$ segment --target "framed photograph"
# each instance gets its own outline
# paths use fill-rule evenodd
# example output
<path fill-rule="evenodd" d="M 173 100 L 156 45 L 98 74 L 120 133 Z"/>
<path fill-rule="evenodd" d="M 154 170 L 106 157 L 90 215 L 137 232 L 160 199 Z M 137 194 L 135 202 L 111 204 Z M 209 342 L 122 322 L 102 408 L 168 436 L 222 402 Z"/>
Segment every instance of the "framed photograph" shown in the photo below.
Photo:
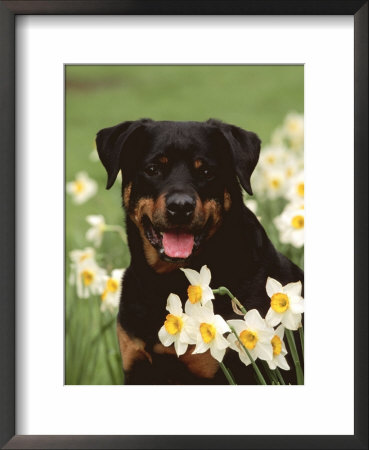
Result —
<path fill-rule="evenodd" d="M 367 302 L 360 299 L 367 290 L 367 62 L 368 4 L 363 1 L 300 3 L 247 2 L 208 3 L 127 2 L 1 1 L 1 111 L 2 228 L 1 376 L 0 441 L 5 448 L 338 448 L 367 448 Z M 239 271 L 246 280 L 257 266 L 262 272 L 247 283 L 247 296 L 235 280 Z M 249 236 L 237 232 L 241 208 Z M 160 288 L 149 273 L 164 273 L 165 282 Z M 170 275 L 173 266 L 182 277 L 173 284 Z M 160 308 L 150 306 L 150 297 L 159 296 Z M 140 253 L 150 268 L 140 272 Z M 138 298 L 119 307 L 119 297 Z M 225 248 L 218 235 L 230 231 Z M 247 161 L 238 151 L 238 145 L 248 150 Z M 267 307 L 261 307 L 261 288 Z"/>

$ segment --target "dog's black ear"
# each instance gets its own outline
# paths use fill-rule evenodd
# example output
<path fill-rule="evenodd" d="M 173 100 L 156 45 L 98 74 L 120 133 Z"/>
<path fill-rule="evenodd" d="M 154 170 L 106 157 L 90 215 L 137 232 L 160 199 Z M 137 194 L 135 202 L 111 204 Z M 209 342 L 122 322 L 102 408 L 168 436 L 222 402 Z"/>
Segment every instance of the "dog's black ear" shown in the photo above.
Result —
<path fill-rule="evenodd" d="M 226 124 L 214 119 L 209 119 L 207 123 L 218 128 L 228 143 L 232 156 L 233 162 L 237 175 L 242 186 L 250 195 L 252 195 L 252 191 L 250 179 L 259 158 L 261 141 L 255 133 L 245 130 L 233 125 Z"/>
<path fill-rule="evenodd" d="M 129 147 L 130 142 L 134 136 L 136 134 L 145 127 L 145 123 L 148 120 L 142 119 L 144 120 L 130 121 L 123 122 L 113 127 L 103 129 L 98 132 L 96 138 L 96 145 L 99 157 L 107 172 L 108 177 L 107 182 L 106 189 L 110 189 L 114 183 L 119 172 L 125 150 Z"/>

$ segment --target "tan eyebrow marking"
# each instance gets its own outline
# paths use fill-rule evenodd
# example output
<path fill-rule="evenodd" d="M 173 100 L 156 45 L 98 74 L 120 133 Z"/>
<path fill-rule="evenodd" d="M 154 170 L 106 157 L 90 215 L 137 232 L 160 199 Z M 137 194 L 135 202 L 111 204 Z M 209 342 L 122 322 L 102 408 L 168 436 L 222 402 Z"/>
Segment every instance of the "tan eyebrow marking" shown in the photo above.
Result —
<path fill-rule="evenodd" d="M 163 155 L 163 157 L 162 155 L 159 159 L 159 162 L 163 164 L 167 164 L 168 163 L 168 159 L 167 157 Z"/>
<path fill-rule="evenodd" d="M 195 169 L 197 169 L 201 167 L 203 163 L 201 160 L 198 159 L 194 161 L 194 165 Z"/>

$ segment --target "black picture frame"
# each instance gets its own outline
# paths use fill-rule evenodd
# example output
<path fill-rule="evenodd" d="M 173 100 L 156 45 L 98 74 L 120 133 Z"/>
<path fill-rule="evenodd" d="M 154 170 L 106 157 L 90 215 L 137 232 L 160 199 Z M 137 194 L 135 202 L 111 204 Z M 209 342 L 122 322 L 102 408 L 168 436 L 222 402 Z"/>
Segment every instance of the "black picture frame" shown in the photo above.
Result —
<path fill-rule="evenodd" d="M 168 0 L 60 0 L 27 1 L 13 0 L 0 2 L 0 225 L 0 240 L 1 244 L 0 275 L 0 445 L 7 449 L 75 448 L 170 449 L 239 449 L 243 448 L 256 449 L 368 449 L 368 443 L 368 268 L 368 13 L 368 1 L 362 0 Z M 355 66 L 354 113 L 355 117 L 354 144 L 355 185 L 354 216 L 355 225 L 354 258 L 355 345 L 354 386 L 354 435 L 303 436 L 299 435 L 273 436 L 137 436 L 130 435 L 118 436 L 15 436 L 15 375 L 15 305 L 16 285 L 22 281 L 15 278 L 15 253 L 16 249 L 15 232 L 16 221 L 15 212 L 16 184 L 15 171 L 16 165 L 15 142 L 15 17 L 21 14 L 72 14 L 101 15 L 108 14 L 137 15 L 201 15 L 350 15 L 354 17 Z M 337 392 L 337 405 L 339 408 L 339 392 Z"/>

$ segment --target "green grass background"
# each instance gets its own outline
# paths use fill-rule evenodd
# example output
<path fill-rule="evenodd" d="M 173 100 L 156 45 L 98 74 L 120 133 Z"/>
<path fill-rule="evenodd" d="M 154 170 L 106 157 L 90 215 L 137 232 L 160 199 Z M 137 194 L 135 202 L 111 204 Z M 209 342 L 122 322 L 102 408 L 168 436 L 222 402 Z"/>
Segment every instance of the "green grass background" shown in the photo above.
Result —
<path fill-rule="evenodd" d="M 115 318 L 109 313 L 100 313 L 100 298 L 78 299 L 75 293 L 75 287 L 69 285 L 69 252 L 74 249 L 82 249 L 90 245 L 84 237 L 88 227 L 85 217 L 90 214 L 103 214 L 108 224 L 122 224 L 124 216 L 121 209 L 119 178 L 111 190 L 105 191 L 106 173 L 101 163 L 92 161 L 89 157 L 94 147 L 94 138 L 98 130 L 126 120 L 132 120 L 145 117 L 157 120 L 205 120 L 209 118 L 217 118 L 257 133 L 266 145 L 274 129 L 281 124 L 289 111 L 303 113 L 304 91 L 303 66 L 65 66 L 66 181 L 72 181 L 78 171 L 85 171 L 98 182 L 99 188 L 97 195 L 82 205 L 74 205 L 68 195 L 66 199 L 66 235 L 65 380 L 65 384 L 121 384 L 123 380 L 118 346 L 115 335 Z M 126 267 L 129 263 L 129 251 L 117 233 L 106 233 L 101 247 L 98 251 L 100 265 L 108 269 Z M 299 265 L 303 267 L 303 251 L 279 243 L 277 233 L 271 221 L 283 207 L 281 201 L 259 204 L 264 226 L 276 246 Z"/>

